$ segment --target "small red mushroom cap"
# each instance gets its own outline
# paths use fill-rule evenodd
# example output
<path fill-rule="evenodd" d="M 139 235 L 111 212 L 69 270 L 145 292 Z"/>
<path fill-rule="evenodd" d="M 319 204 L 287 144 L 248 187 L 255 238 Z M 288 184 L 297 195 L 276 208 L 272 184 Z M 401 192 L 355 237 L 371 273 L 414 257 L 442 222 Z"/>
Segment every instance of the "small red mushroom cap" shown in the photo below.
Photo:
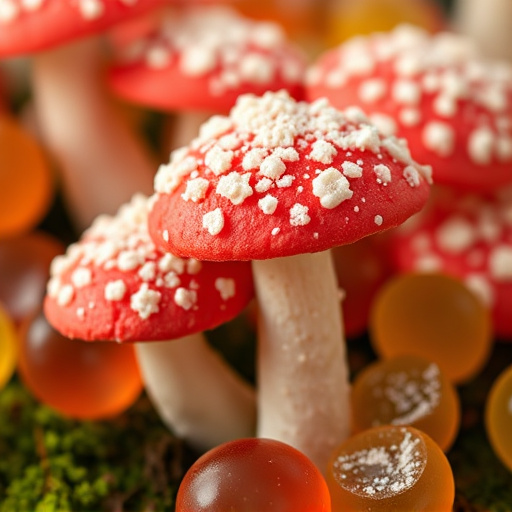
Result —
<path fill-rule="evenodd" d="M 129 204 L 122 206 L 115 217 L 101 216 L 93 224 L 80 241 L 70 246 L 65 255 L 54 260 L 44 306 L 47 319 L 55 328 L 68 337 L 89 340 L 143 341 L 173 339 L 215 327 L 233 318 L 246 306 L 253 296 L 252 278 L 250 265 L 242 262 L 214 263 L 181 258 L 156 250 L 147 233 L 148 199 L 142 196 L 135 196 Z"/>
<path fill-rule="evenodd" d="M 394 232 L 390 244 L 393 263 L 397 271 L 406 272 L 410 271 L 444 273 L 460 279 L 487 304 L 492 311 L 495 333 L 506 340 L 512 338 L 512 317 L 510 313 L 512 305 L 512 194 L 505 194 L 500 197 L 487 198 L 480 196 L 457 196 L 452 194 L 449 201 L 444 197 L 433 202 L 426 210 Z"/>
<path fill-rule="evenodd" d="M 0 0 L 0 56 L 10 56 L 30 54 L 105 31 L 116 23 L 138 16 L 156 7 L 168 4 L 170 0 L 10 0 Z"/>
<path fill-rule="evenodd" d="M 265 259 L 324 250 L 355 241 L 365 236 L 400 224 L 424 205 L 429 193 L 428 170 L 412 160 L 404 141 L 383 136 L 358 109 L 339 112 L 323 99 L 312 104 L 294 101 L 287 92 L 268 92 L 261 97 L 246 95 L 240 97 L 229 117 L 215 116 L 202 126 L 200 136 L 187 147 L 173 152 L 170 163 L 160 167 L 155 180 L 157 198 L 149 217 L 150 235 L 163 250 L 207 260 L 238 260 Z"/>
<path fill-rule="evenodd" d="M 303 80 L 306 68 L 305 58 L 297 48 L 286 40 L 285 34 L 277 24 L 270 22 L 258 22 L 242 16 L 231 8 L 215 6 L 203 6 L 178 10 L 171 10 L 154 31 L 132 42 L 120 52 L 119 61 L 110 68 L 109 82 L 113 90 L 125 99 L 163 110 L 199 110 L 215 112 L 228 112 L 240 94 L 248 93 L 261 94 L 268 90 L 288 89 L 293 97 L 300 99 L 304 97 Z"/>
<path fill-rule="evenodd" d="M 323 54 L 308 72 L 306 83 L 307 97 L 312 100 L 326 96 L 338 109 L 353 105 L 359 105 L 385 133 L 407 138 L 413 158 L 432 165 L 434 182 L 451 186 L 468 191 L 490 191 L 512 182 L 512 67 L 503 63 L 485 61 L 478 56 L 470 41 L 462 36 L 446 33 L 431 35 L 418 28 L 402 25 L 390 32 L 355 38 Z"/>

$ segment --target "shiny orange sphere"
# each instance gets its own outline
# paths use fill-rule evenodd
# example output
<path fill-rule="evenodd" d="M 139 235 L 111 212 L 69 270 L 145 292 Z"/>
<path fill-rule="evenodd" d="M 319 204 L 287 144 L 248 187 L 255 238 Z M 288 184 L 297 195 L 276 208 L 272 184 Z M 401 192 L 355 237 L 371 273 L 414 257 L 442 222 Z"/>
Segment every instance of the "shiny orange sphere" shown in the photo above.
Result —
<path fill-rule="evenodd" d="M 49 208 L 53 191 L 53 177 L 46 159 L 41 148 L 31 135 L 16 121 L 4 114 L 0 114 L 0 239 L 20 234 L 29 230 L 39 223 Z"/>
<path fill-rule="evenodd" d="M 102 419 L 117 415 L 132 405 L 142 390 L 141 378 L 132 345 L 120 345 L 109 342 L 87 342 L 65 338 L 52 328 L 47 322 L 44 316 L 41 312 L 31 321 L 26 323 L 21 330 L 19 370 L 24 383 L 39 400 L 66 416 L 79 419 Z"/>
<path fill-rule="evenodd" d="M 454 383 L 460 383 L 470 379 L 479 373 L 488 360 L 492 344 L 492 323 L 489 310 L 461 281 L 445 275 L 437 274 L 405 274 L 388 281 L 379 291 L 374 301 L 370 317 L 370 339 L 375 350 L 383 359 L 403 355 L 415 355 L 435 362 L 446 376 Z"/>

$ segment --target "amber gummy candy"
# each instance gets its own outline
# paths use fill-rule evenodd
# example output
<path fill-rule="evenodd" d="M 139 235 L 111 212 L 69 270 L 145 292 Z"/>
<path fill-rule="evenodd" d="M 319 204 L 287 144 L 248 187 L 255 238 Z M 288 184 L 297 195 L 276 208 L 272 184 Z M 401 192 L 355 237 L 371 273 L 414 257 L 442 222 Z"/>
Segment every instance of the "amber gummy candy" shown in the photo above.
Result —
<path fill-rule="evenodd" d="M 132 345 L 120 345 L 109 343 L 89 343 L 78 340 L 71 340 L 62 336 L 48 324 L 43 314 L 39 313 L 33 320 L 25 322 L 21 328 L 19 366 L 20 374 L 25 385 L 40 401 L 71 418 L 96 420 L 114 416 L 124 411 L 136 400 L 142 389 L 142 382 Z"/>
<path fill-rule="evenodd" d="M 410 425 L 426 433 L 445 451 L 449 449 L 458 433 L 460 421 L 460 407 L 458 395 L 453 385 L 433 362 L 414 356 L 400 356 L 385 360 L 381 360 L 371 364 L 358 374 L 353 383 L 351 400 L 354 431 L 358 432 L 376 426 L 389 424 L 398 425 Z"/>
<path fill-rule="evenodd" d="M 0 307 L 0 389 L 3 388 L 13 374 L 16 364 L 18 348 L 18 337 L 13 322 L 3 307 Z"/>
<path fill-rule="evenodd" d="M 49 207 L 53 189 L 53 177 L 46 159 L 42 150 L 30 134 L 25 131 L 18 122 L 4 114 L 0 114 L 0 238 L 14 236 L 32 229 L 42 218 Z"/>
<path fill-rule="evenodd" d="M 194 463 L 185 476 L 179 488 L 176 504 L 176 512 L 327 512 L 331 510 L 329 492 L 324 477 L 309 458 L 294 448 L 280 441 L 261 438 L 246 438 L 225 443 L 207 452 Z"/>
<path fill-rule="evenodd" d="M 437 444 L 426 434 L 412 427 L 382 426 L 366 430 L 348 439 L 334 451 L 327 469 L 327 481 L 331 495 L 333 512 L 400 512 L 404 511 L 427 512 L 451 512 L 455 495 L 453 473 L 446 457 Z"/>
<path fill-rule="evenodd" d="M 488 437 L 493 449 L 496 454 L 507 468 L 512 472 L 512 365 L 511 365 L 501 373 L 493 384 L 487 399 L 485 410 L 485 424 Z"/>
<path fill-rule="evenodd" d="M 370 315 L 370 338 L 372 345 L 379 356 L 383 358 L 389 358 L 401 355 L 415 355 L 435 362 L 452 383 L 465 382 L 479 373 L 488 360 L 492 342 L 492 323 L 489 309 L 463 283 L 455 278 L 439 274 L 416 274 L 412 273 L 393 278 L 382 287 L 375 298 Z"/>

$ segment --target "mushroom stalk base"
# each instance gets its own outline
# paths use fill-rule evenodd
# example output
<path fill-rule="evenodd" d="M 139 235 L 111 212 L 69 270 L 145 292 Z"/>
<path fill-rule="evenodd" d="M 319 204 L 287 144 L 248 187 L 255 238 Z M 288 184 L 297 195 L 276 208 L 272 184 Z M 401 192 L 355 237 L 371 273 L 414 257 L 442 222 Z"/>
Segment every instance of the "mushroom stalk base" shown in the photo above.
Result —
<path fill-rule="evenodd" d="M 224 442 L 238 438 L 254 436 L 255 424 L 255 399 L 254 392 L 208 344 L 202 334 L 196 334 L 171 341 L 161 342 L 144 342 L 135 344 L 138 360 L 146 390 L 152 402 L 163 421 L 176 435 L 184 439 L 195 449 L 205 451 Z"/>
<path fill-rule="evenodd" d="M 323 473 L 333 449 L 349 435 L 349 384 L 339 291 L 330 252 L 325 252 L 252 262 L 259 308 L 258 329 L 258 436 L 282 440 L 308 455 Z"/>

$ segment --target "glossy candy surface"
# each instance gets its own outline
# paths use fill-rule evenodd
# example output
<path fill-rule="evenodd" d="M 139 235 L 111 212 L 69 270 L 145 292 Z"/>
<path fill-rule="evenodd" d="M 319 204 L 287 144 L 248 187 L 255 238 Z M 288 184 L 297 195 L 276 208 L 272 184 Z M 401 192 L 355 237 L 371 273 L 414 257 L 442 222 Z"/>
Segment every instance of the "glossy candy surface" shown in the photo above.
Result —
<path fill-rule="evenodd" d="M 327 485 L 321 473 L 305 455 L 288 445 L 276 440 L 249 438 L 225 443 L 211 450 L 197 460 L 184 477 L 177 495 L 176 512 L 327 512 L 331 510 Z"/>
<path fill-rule="evenodd" d="M 19 369 L 23 382 L 39 400 L 69 417 L 80 419 L 100 419 L 114 416 L 126 409 L 135 401 L 142 389 L 141 379 L 135 357 L 133 346 L 103 342 L 89 343 L 65 338 L 50 327 L 42 313 L 22 327 Z"/>
<path fill-rule="evenodd" d="M 492 343 L 491 320 L 489 311 L 477 297 L 459 280 L 440 274 L 405 274 L 390 281 L 380 289 L 372 308 L 370 323 L 371 342 L 377 353 L 385 359 L 400 355 L 416 355 L 427 359 L 436 363 L 444 374 L 454 383 L 464 382 L 476 375 L 487 361 Z"/>
<path fill-rule="evenodd" d="M 488 396 L 485 409 L 485 424 L 488 437 L 494 451 L 507 468 L 512 472 L 512 365 L 511 365 L 501 373 L 494 383 Z"/>
<path fill-rule="evenodd" d="M 0 238 L 11 236 L 27 231 L 37 224 L 42 218 L 49 206 L 53 187 L 53 180 L 50 169 L 41 149 L 34 139 L 14 120 L 4 115 L 0 115 Z"/>
<path fill-rule="evenodd" d="M 352 389 L 352 413 L 354 429 L 360 431 L 376 426 L 389 424 L 398 425 L 410 425 L 426 433 L 445 451 L 451 446 L 458 431 L 460 420 L 459 400 L 456 390 L 436 364 L 415 356 L 401 356 L 378 361 L 368 366 L 356 376 Z"/>
<path fill-rule="evenodd" d="M 2 389 L 12 375 L 16 365 L 18 346 L 18 339 L 16 331 L 12 322 L 4 308 L 0 307 L 0 389 Z"/>
<path fill-rule="evenodd" d="M 451 512 L 454 499 L 454 483 L 452 471 L 446 457 L 436 443 L 424 433 L 411 427 L 385 426 L 367 430 L 348 439 L 336 449 L 329 463 L 327 471 L 327 481 L 331 495 L 333 512 L 358 512 L 362 511 L 383 512 L 412 511 Z"/>
<path fill-rule="evenodd" d="M 0 241 L 0 301 L 16 323 L 36 313 L 41 306 L 46 291 L 46 287 L 49 277 L 49 270 L 51 262 L 56 255 L 64 253 L 65 249 L 62 243 L 50 235 L 42 232 L 32 232 L 28 234 Z"/>

